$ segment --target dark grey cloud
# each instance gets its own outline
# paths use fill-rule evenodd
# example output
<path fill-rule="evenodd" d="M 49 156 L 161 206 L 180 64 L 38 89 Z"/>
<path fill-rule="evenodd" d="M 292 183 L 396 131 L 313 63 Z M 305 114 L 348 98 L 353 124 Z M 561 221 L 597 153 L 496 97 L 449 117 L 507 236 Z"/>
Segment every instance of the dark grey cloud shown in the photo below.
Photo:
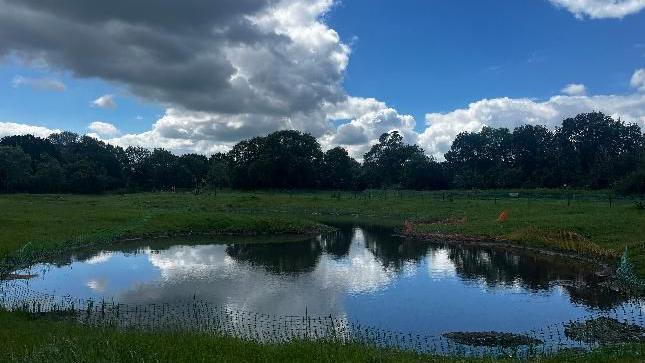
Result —
<path fill-rule="evenodd" d="M 200 140 L 207 140 L 225 143 L 234 143 L 249 136 L 263 135 L 281 129 L 288 129 L 292 125 L 287 118 L 277 118 L 259 115 L 225 115 L 195 112 L 179 112 L 170 108 L 164 116 L 155 123 L 154 129 L 161 137 L 171 139 Z"/>
<path fill-rule="evenodd" d="M 276 0 L 143 0 L 139 1 L 33 0 L 0 0 L 0 55 L 16 54 L 27 59 L 43 59 L 50 67 L 70 71 L 80 77 L 96 77 L 126 85 L 136 95 L 167 105 L 191 110 L 230 114 L 255 114 L 284 116 L 316 109 L 326 102 L 337 102 L 345 97 L 341 84 L 344 67 L 333 53 L 345 51 L 339 42 L 307 44 L 267 20 L 276 7 L 285 2 Z"/>
<path fill-rule="evenodd" d="M 368 137 L 365 133 L 364 127 L 354 125 L 350 123 L 339 126 L 337 133 L 334 138 L 334 143 L 342 145 L 358 145 L 363 144 L 369 141 Z"/>
<path fill-rule="evenodd" d="M 77 0 L 6 0 L 5 3 L 15 6 L 28 8 L 41 11 L 76 22 L 80 21 L 92 24 L 99 24 L 113 20 L 171 30 L 202 29 L 215 25 L 225 25 L 245 15 L 255 13 L 263 9 L 273 2 L 269 0 L 215 0 L 211 1 L 197 0 L 139 0 L 135 1 L 127 0 L 95 1 Z"/>

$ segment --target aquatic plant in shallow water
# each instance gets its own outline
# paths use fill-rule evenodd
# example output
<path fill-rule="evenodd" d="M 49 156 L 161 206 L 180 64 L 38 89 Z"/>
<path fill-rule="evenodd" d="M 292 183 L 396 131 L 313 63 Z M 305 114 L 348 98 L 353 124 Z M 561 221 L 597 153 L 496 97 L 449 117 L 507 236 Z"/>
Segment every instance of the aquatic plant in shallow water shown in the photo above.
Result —
<path fill-rule="evenodd" d="M 633 266 L 629 259 L 628 249 L 626 247 L 620 259 L 618 266 L 616 270 L 616 276 L 619 282 L 625 289 L 633 292 L 637 294 L 642 294 L 645 290 L 645 284 L 634 272 Z"/>
<path fill-rule="evenodd" d="M 606 317 L 601 317 L 581 322 L 573 322 L 565 325 L 565 334 L 570 338 L 579 341 L 594 343 L 598 343 L 602 345 L 625 343 L 636 343 L 645 342 L 645 328 L 638 325 L 618 321 L 618 320 Z"/>
<path fill-rule="evenodd" d="M 458 343 L 473 346 L 496 347 L 508 347 L 531 346 L 539 345 L 543 343 L 541 340 L 525 335 L 501 332 L 454 332 L 444 334 L 442 335 Z"/>

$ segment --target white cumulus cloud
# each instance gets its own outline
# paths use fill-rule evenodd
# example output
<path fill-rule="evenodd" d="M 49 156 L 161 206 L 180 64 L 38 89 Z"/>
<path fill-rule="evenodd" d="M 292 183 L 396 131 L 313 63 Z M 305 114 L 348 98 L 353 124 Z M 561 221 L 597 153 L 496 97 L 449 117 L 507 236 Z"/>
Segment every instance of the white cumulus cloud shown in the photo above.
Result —
<path fill-rule="evenodd" d="M 642 92 L 645 92 L 645 68 L 641 68 L 643 69 L 638 69 L 633 75 L 631 79 L 630 85 L 634 88 L 635 88 Z"/>
<path fill-rule="evenodd" d="M 116 136 L 120 133 L 117 127 L 110 123 L 103 122 L 99 121 L 96 121 L 91 123 L 87 128 L 94 133 L 93 136 L 100 138 L 108 138 Z"/>
<path fill-rule="evenodd" d="M 196 152 L 210 154 L 229 150 L 233 145 L 243 139 L 255 136 L 262 136 L 277 130 L 294 129 L 309 133 L 318 138 L 324 149 L 340 146 L 346 147 L 352 156 L 360 159 L 372 144 L 376 143 L 382 133 L 397 130 L 403 134 L 407 142 L 416 142 L 416 134 L 414 130 L 416 123 L 412 116 L 399 114 L 395 109 L 388 107 L 385 103 L 372 99 L 349 97 L 345 102 L 324 105 L 321 110 L 305 113 L 297 113 L 289 117 L 284 117 L 249 114 L 230 115 L 214 113 L 189 111 L 171 108 L 166 110 L 164 115 L 153 124 L 151 130 L 142 133 L 122 135 L 104 140 L 122 146 L 164 147 L 179 153 Z M 341 125 L 333 127 L 331 121 L 342 121 Z"/>
<path fill-rule="evenodd" d="M 51 134 L 60 132 L 62 130 L 54 129 L 50 129 L 46 127 L 17 123 L 9 122 L 0 122 L 0 138 L 6 136 L 21 135 L 25 135 L 30 134 L 38 137 L 45 138 Z"/>
<path fill-rule="evenodd" d="M 587 92 L 586 86 L 582 84 L 569 84 L 560 91 L 566 95 L 573 96 L 581 96 L 586 94 Z"/>
<path fill-rule="evenodd" d="M 579 18 L 589 17 L 593 19 L 612 18 L 622 18 L 629 15 L 638 13 L 645 8 L 645 0 L 549 0 L 555 5 L 566 9 Z"/>
<path fill-rule="evenodd" d="M 114 99 L 114 96 L 110 94 L 106 94 L 94 100 L 91 104 L 93 107 L 104 108 L 116 108 L 116 103 Z"/>

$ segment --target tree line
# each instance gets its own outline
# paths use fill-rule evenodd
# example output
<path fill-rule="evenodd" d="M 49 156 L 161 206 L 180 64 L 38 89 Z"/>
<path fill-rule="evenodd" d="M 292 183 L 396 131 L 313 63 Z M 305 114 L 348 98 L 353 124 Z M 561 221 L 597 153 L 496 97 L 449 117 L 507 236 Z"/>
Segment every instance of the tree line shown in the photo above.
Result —
<path fill-rule="evenodd" d="M 459 134 L 441 162 L 426 155 L 422 147 L 405 143 L 397 131 L 383 134 L 365 155 L 362 164 L 352 158 L 345 149 L 338 147 L 325 151 L 313 136 L 293 130 L 279 131 L 239 142 L 228 153 L 218 153 L 208 157 L 196 154 L 175 155 L 165 149 L 124 148 L 70 132 L 60 132 L 43 139 L 32 135 L 8 136 L 0 139 L 0 192 L 61 193 L 87 193 L 173 190 L 177 188 L 302 189 L 361 190 L 372 188 L 394 188 L 423 190 L 487 188 L 553 188 L 570 187 L 596 189 L 615 188 L 628 193 L 645 193 L 645 138 L 639 126 L 625 123 L 597 111 L 566 119 L 561 126 L 552 131 L 543 126 L 524 125 L 515 129 L 485 127 L 479 132 Z"/>

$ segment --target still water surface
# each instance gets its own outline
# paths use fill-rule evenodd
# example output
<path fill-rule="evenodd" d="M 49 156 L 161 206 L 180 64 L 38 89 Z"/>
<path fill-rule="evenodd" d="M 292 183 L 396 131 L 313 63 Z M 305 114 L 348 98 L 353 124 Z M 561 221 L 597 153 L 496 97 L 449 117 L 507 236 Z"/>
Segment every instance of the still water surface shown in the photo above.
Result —
<path fill-rule="evenodd" d="M 197 298 L 222 307 L 274 315 L 311 315 L 341 317 L 367 325 L 391 330 L 424 334 L 437 334 L 452 331 L 523 331 L 586 316 L 622 304 L 619 297 L 594 285 L 593 268 L 564 258 L 523 253 L 486 247 L 461 246 L 413 241 L 393 236 L 391 231 L 372 227 L 340 226 L 340 232 L 298 242 L 190 244 L 183 241 L 136 242 L 100 252 L 86 252 L 54 263 L 42 264 L 17 272 L 38 274 L 35 278 L 18 282 L 38 292 L 81 298 L 103 299 L 125 304 L 182 303 Z"/>

